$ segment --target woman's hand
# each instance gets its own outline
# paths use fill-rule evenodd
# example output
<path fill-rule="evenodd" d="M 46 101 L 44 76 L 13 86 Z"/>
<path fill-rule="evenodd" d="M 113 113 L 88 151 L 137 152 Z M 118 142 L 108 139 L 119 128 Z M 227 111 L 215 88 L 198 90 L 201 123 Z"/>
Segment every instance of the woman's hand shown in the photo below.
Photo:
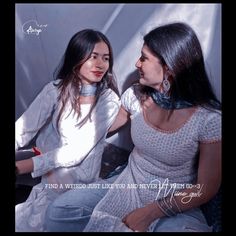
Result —
<path fill-rule="evenodd" d="M 29 173 L 33 171 L 33 162 L 32 158 L 29 158 L 29 159 L 18 161 L 17 160 L 15 164 L 17 169 L 17 174 L 24 174 Z"/>
<path fill-rule="evenodd" d="M 156 219 L 163 215 L 160 212 L 160 210 L 156 204 L 154 203 L 150 204 L 149 204 L 144 207 L 135 209 L 123 218 L 122 221 L 125 225 L 134 231 L 139 232 L 145 232 L 147 231 L 150 224 Z M 160 216 L 159 217 L 159 212 L 160 214 Z"/>

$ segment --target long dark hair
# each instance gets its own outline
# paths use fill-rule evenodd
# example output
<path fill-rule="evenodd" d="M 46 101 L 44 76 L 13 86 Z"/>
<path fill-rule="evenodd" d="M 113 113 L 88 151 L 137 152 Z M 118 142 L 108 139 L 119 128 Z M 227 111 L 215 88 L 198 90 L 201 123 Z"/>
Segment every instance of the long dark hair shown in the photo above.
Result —
<path fill-rule="evenodd" d="M 170 96 L 172 101 L 179 100 L 184 100 L 193 104 L 215 109 L 221 109 L 221 103 L 217 100 L 210 83 L 205 67 L 204 60 L 200 43 L 195 33 L 191 27 L 184 23 L 177 22 L 179 23 L 172 23 L 158 27 L 154 29 L 144 36 L 144 43 L 152 52 L 155 55 L 159 58 L 163 66 L 166 65 L 170 71 L 172 79 L 171 81 Z M 146 87 L 145 90 L 152 89 Z"/>
<path fill-rule="evenodd" d="M 81 81 L 79 77 L 75 74 L 75 69 L 80 69 L 83 64 L 90 56 L 94 48 L 96 43 L 103 42 L 108 46 L 109 52 L 109 68 L 102 79 L 98 84 L 98 88 L 95 97 L 95 101 L 92 106 L 88 114 L 78 125 L 81 126 L 91 117 L 91 113 L 97 102 L 101 93 L 107 88 L 112 88 L 118 95 L 118 90 L 116 85 L 113 79 L 113 54 L 111 46 L 109 41 L 106 36 L 102 33 L 98 31 L 91 29 L 85 29 L 78 32 L 71 38 L 69 42 L 66 50 L 62 58 L 60 63 L 56 69 L 54 73 L 54 78 L 55 80 L 59 79 L 61 81 L 56 85 L 60 91 L 58 101 L 62 103 L 57 120 L 57 126 L 66 104 L 68 101 L 71 103 L 73 110 L 77 113 L 79 118 L 81 113 L 79 100 L 78 98 L 80 94 Z"/>

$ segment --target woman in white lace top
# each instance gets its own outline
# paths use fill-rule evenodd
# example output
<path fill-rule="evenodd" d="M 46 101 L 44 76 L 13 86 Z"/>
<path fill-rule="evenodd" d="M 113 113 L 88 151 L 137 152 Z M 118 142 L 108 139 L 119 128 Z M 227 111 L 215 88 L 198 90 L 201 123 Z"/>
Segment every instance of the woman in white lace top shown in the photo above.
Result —
<path fill-rule="evenodd" d="M 38 134 L 36 141 L 37 147 L 41 154 L 26 160 L 16 161 L 16 166 L 18 174 L 32 173 L 32 177 L 42 176 L 42 182 L 32 188 L 31 194 L 25 202 L 17 205 L 15 210 L 16 232 L 22 231 L 33 232 L 43 231 L 43 224 L 46 209 L 48 205 L 55 197 L 69 189 L 75 183 L 80 184 L 93 182 L 99 178 L 102 154 L 105 146 L 105 140 L 108 130 L 114 121 L 120 107 L 120 100 L 112 80 L 113 55 L 109 41 L 101 32 L 90 29 L 86 29 L 77 33 L 71 38 L 59 68 L 56 72 L 56 80 L 48 83 L 39 94 L 30 106 L 16 122 L 16 133 L 15 137 L 16 145 L 16 151 L 26 145 Z"/>
<path fill-rule="evenodd" d="M 99 196 L 95 197 L 95 191 L 90 196 L 89 201 L 76 198 L 80 191 L 67 192 L 54 201 L 48 210 L 47 219 L 47 229 L 51 231 L 72 231 L 80 230 L 96 232 L 137 232 L 141 231 L 168 232 L 186 232 L 191 231 L 200 232 L 211 231 L 199 207 L 211 199 L 218 191 L 221 181 L 221 105 L 213 93 L 205 68 L 201 47 L 196 35 L 190 27 L 183 23 L 173 23 L 155 28 L 145 36 L 140 58 L 136 64 L 140 74 L 139 82 L 128 89 L 122 96 L 122 106 L 115 122 L 110 130 L 115 130 L 131 119 L 131 132 L 134 148 L 130 155 L 128 165 L 118 177 L 102 199 L 98 202 Z M 88 209 L 82 215 L 80 209 Z M 85 190 L 82 195 L 87 195 Z M 73 207 L 74 211 L 68 209 Z M 68 207 L 63 208 L 63 204 Z M 92 210 L 97 202 L 96 207 Z M 83 220 L 87 217 L 87 221 Z"/>

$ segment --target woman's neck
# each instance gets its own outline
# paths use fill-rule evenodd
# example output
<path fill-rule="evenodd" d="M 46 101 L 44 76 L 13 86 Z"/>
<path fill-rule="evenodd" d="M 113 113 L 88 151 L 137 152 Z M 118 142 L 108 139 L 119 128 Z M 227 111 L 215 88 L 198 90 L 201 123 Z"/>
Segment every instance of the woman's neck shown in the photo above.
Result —
<path fill-rule="evenodd" d="M 97 87 L 97 83 L 92 83 L 94 84 L 82 84 L 80 91 L 80 96 L 87 97 L 94 96 L 96 95 Z"/>
<path fill-rule="evenodd" d="M 82 104 L 93 104 L 95 101 L 95 96 L 80 96 L 79 99 L 79 103 Z"/>
<path fill-rule="evenodd" d="M 165 130 L 173 130 L 177 128 L 182 126 L 192 115 L 195 111 L 197 107 L 193 107 L 180 109 L 169 110 L 171 109 L 165 109 L 155 103 L 151 97 L 149 97 L 143 104 L 143 114 L 146 121 L 146 123 L 148 123 L 153 127 L 159 128 Z"/>
<path fill-rule="evenodd" d="M 172 100 L 170 96 L 166 94 L 160 92 L 156 90 L 153 90 L 149 92 L 149 94 L 152 98 L 153 100 L 156 104 L 164 109 L 171 110 L 176 109 L 180 109 L 193 107 L 193 104 L 184 100 L 178 99 L 180 100 Z"/>

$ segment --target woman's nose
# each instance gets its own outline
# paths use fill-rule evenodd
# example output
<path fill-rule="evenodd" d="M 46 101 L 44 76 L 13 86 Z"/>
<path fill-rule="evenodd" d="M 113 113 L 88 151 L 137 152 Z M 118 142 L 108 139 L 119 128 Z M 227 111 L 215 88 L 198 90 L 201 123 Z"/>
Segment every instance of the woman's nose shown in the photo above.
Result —
<path fill-rule="evenodd" d="M 97 67 L 101 68 L 105 66 L 106 62 L 101 58 L 97 58 L 96 64 L 96 68 Z"/>
<path fill-rule="evenodd" d="M 139 58 L 138 60 L 135 64 L 136 67 L 139 68 L 140 68 L 141 64 Z"/>

